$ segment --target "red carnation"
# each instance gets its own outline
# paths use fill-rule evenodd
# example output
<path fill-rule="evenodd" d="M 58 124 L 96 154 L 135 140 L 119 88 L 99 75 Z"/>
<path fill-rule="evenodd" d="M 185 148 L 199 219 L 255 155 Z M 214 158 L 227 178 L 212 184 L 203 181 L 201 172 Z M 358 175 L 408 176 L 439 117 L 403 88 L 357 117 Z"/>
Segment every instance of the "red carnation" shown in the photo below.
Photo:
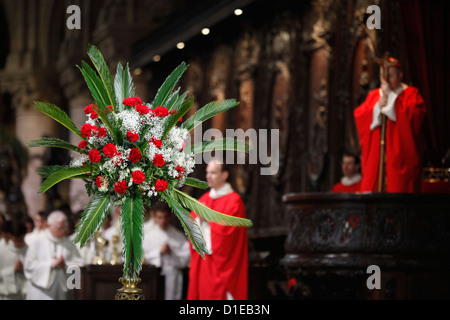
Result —
<path fill-rule="evenodd" d="M 139 140 L 139 136 L 135 131 L 129 130 L 126 135 L 127 139 L 131 142 L 135 142 Z"/>
<path fill-rule="evenodd" d="M 107 108 L 111 111 L 113 111 L 113 109 L 112 105 L 108 105 Z"/>
<path fill-rule="evenodd" d="M 92 149 L 89 153 L 89 157 L 90 161 L 94 163 L 98 163 L 100 161 L 101 157 L 101 153 L 96 149 Z"/>
<path fill-rule="evenodd" d="M 168 182 L 162 179 L 157 179 L 155 183 L 155 190 L 161 192 L 165 191 L 166 190 L 168 186 Z"/>
<path fill-rule="evenodd" d="M 152 142 L 157 148 L 161 148 L 162 144 L 162 141 L 154 137 L 153 136 L 149 142 Z"/>
<path fill-rule="evenodd" d="M 93 104 L 89 105 L 84 108 L 84 112 L 86 115 L 91 113 L 92 111 L 93 113 L 92 105 Z"/>
<path fill-rule="evenodd" d="M 101 127 L 101 128 L 98 129 L 97 133 L 98 137 L 105 137 L 107 136 L 107 132 L 106 129 Z"/>
<path fill-rule="evenodd" d="M 140 104 L 135 107 L 135 108 L 137 112 L 141 115 L 144 114 L 148 114 L 150 112 L 150 108 L 149 108 L 144 105 Z"/>
<path fill-rule="evenodd" d="M 139 161 L 142 157 L 140 150 L 137 148 L 132 148 L 130 151 L 128 158 L 132 163 L 135 163 Z"/>
<path fill-rule="evenodd" d="M 168 109 L 162 106 L 159 106 L 155 108 L 153 112 L 156 116 L 161 117 L 166 117 L 169 113 Z"/>
<path fill-rule="evenodd" d="M 180 174 L 175 178 L 177 179 L 181 179 L 184 173 L 184 168 L 182 166 L 178 165 L 177 165 L 176 169 L 175 167 L 176 171 Z"/>
<path fill-rule="evenodd" d="M 106 179 L 102 176 L 97 176 L 96 180 L 96 184 L 98 188 L 101 188 L 104 183 L 106 182 Z"/>
<path fill-rule="evenodd" d="M 103 148 L 103 152 L 105 156 L 110 157 L 114 157 L 117 153 L 117 148 L 114 144 L 110 143 L 107 143 Z"/>
<path fill-rule="evenodd" d="M 164 157 L 160 154 L 155 154 L 154 158 L 153 159 L 153 163 L 152 161 L 153 165 L 154 165 L 158 167 L 162 167 L 165 163 Z"/>
<path fill-rule="evenodd" d="M 144 172 L 140 171 L 141 170 L 137 170 L 132 172 L 132 177 L 133 181 L 135 184 L 139 184 L 145 181 L 145 177 L 146 179 Z"/>
<path fill-rule="evenodd" d="M 125 180 L 121 180 L 115 183 L 114 184 L 114 189 L 117 193 L 121 194 L 125 193 L 127 188 L 128 188 L 127 182 Z"/>
<path fill-rule="evenodd" d="M 91 119 L 95 119 L 98 118 L 98 114 L 94 111 L 93 111 L 90 116 Z"/>
<path fill-rule="evenodd" d="M 88 123 L 86 123 L 82 126 L 81 131 L 81 135 L 86 138 L 89 138 L 91 135 L 92 134 L 93 126 Z"/>
<path fill-rule="evenodd" d="M 142 100 L 138 97 L 128 97 L 123 100 L 123 104 L 127 106 L 129 106 L 136 107 L 134 106 L 138 105 L 142 104 Z"/>
<path fill-rule="evenodd" d="M 78 148 L 85 149 L 87 147 L 88 143 L 86 140 L 83 140 L 78 144 Z"/>

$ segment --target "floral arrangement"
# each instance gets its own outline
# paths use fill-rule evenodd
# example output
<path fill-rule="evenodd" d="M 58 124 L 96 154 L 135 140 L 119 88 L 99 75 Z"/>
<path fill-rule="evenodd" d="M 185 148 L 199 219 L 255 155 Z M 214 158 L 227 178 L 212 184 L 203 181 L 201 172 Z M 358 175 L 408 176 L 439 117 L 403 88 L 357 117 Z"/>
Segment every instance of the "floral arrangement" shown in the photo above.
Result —
<path fill-rule="evenodd" d="M 193 98 L 187 98 L 187 92 L 180 94 L 180 88 L 175 90 L 176 83 L 189 66 L 183 62 L 167 77 L 151 103 L 146 103 L 136 96 L 128 64 L 124 68 L 119 62 L 114 79 L 99 50 L 91 44 L 87 53 L 95 69 L 83 60 L 80 69 L 94 99 L 93 103 L 85 107 L 86 121 L 79 130 L 66 113 L 58 107 L 49 103 L 35 102 L 35 107 L 58 122 L 77 135 L 81 140 L 77 146 L 57 138 L 40 138 L 27 142 L 28 147 L 57 147 L 75 151 L 69 165 L 42 166 L 38 173 L 45 179 L 38 192 L 43 193 L 56 184 L 66 179 L 83 179 L 90 199 L 76 228 L 75 243 L 79 243 L 82 248 L 98 230 L 114 205 L 121 205 L 121 229 L 123 245 L 124 267 L 123 280 L 136 281 L 142 268 L 143 254 L 142 244 L 143 238 L 144 204 L 150 208 L 153 196 L 167 202 L 183 227 L 186 235 L 198 253 L 202 256 L 207 252 L 205 241 L 197 223 L 189 211 L 193 210 L 202 218 L 218 224 L 241 227 L 251 227 L 251 220 L 225 215 L 211 209 L 179 189 L 185 185 L 205 189 L 208 183 L 188 176 L 195 168 L 194 153 L 216 150 L 231 150 L 248 152 L 248 145 L 242 141 L 226 138 L 203 142 L 190 146 L 185 145 L 186 138 L 194 127 L 217 114 L 224 112 L 238 105 L 236 100 L 212 101 L 201 108 L 184 123 L 182 118 L 193 105 Z"/>

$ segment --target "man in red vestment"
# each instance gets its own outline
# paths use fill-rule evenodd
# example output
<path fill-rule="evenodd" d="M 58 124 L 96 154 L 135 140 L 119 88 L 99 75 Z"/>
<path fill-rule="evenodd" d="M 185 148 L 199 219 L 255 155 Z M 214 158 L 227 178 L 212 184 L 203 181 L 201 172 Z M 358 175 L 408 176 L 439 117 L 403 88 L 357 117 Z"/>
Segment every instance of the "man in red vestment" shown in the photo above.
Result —
<path fill-rule="evenodd" d="M 195 213 L 190 212 L 200 223 L 210 254 L 206 254 L 204 259 L 191 247 L 191 254 L 187 300 L 246 300 L 248 292 L 248 246 L 247 229 L 220 225 L 200 220 Z M 237 217 L 246 218 L 245 207 L 240 195 L 234 192 L 227 180 L 230 173 L 223 164 L 217 161 L 212 161 L 207 166 L 206 173 L 206 179 L 211 190 L 200 197 L 199 201 L 215 211 Z"/>
<path fill-rule="evenodd" d="M 393 58 L 389 58 L 388 77 L 387 82 L 383 76 L 383 68 L 380 69 L 381 88 L 373 90 L 369 93 L 364 103 L 354 110 L 354 114 L 361 151 L 361 165 L 362 173 L 361 192 L 377 192 L 378 171 L 380 156 L 380 129 L 381 125 L 380 114 L 387 115 L 387 126 L 385 146 L 385 192 L 411 193 L 420 192 L 422 176 L 422 160 L 423 150 L 422 125 L 426 110 L 423 99 L 417 88 L 405 85 L 401 82 L 403 75 L 399 62 Z"/>
<path fill-rule="evenodd" d="M 336 193 L 354 193 L 360 191 L 361 183 L 361 175 L 359 172 L 360 166 L 360 162 L 359 157 L 355 154 L 345 153 L 342 158 L 341 168 L 343 176 L 340 182 L 337 183 L 332 187 L 331 192 Z"/>

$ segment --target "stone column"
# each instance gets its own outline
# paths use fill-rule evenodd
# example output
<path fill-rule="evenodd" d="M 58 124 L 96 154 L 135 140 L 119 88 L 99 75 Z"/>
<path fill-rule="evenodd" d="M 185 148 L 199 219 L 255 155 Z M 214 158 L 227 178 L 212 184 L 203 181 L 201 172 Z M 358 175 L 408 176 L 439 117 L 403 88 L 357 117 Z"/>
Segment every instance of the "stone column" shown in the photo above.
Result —
<path fill-rule="evenodd" d="M 56 137 L 57 123 L 52 119 L 39 111 L 33 106 L 32 102 L 25 104 L 16 106 L 16 137 L 25 145 L 28 141 L 45 136 Z M 33 216 L 40 210 L 45 210 L 45 195 L 37 193 L 43 180 L 38 173 L 39 168 L 43 165 L 43 161 L 45 150 L 42 146 L 37 148 L 28 148 L 29 156 L 29 160 L 26 174 L 22 183 L 22 190 L 28 210 L 28 215 Z"/>

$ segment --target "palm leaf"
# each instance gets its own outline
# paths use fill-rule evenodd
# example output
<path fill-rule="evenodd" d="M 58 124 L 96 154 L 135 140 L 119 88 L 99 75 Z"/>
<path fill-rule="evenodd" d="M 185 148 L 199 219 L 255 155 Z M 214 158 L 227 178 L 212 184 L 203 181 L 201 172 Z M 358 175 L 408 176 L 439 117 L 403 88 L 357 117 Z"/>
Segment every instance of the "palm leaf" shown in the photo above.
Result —
<path fill-rule="evenodd" d="M 229 110 L 235 107 L 240 103 L 234 99 L 226 99 L 228 100 L 214 101 L 207 104 L 200 109 L 192 116 L 183 123 L 183 127 L 190 131 L 196 127 L 196 126 L 205 121 L 216 115 Z"/>
<path fill-rule="evenodd" d="M 184 101 L 174 108 L 174 110 L 178 110 L 176 114 L 170 116 L 169 121 L 167 121 L 164 132 L 162 138 L 163 139 L 167 134 L 176 124 L 189 110 L 192 106 L 194 102 L 193 99 L 189 99 L 185 101 Z M 185 98 L 182 95 L 183 99 Z M 181 99 L 180 102 L 182 101 Z"/>
<path fill-rule="evenodd" d="M 82 67 L 77 66 L 81 72 L 87 84 L 92 96 L 96 102 L 100 110 L 104 110 L 109 104 L 109 97 L 108 93 L 104 87 L 102 82 L 100 78 L 94 70 L 84 61 L 82 61 Z"/>
<path fill-rule="evenodd" d="M 129 69 L 128 62 L 124 70 L 122 65 L 118 62 L 114 83 L 115 92 L 116 94 L 117 104 L 119 111 L 123 111 L 123 105 L 122 103 L 125 98 L 132 97 L 134 96 L 134 86 L 133 81 L 130 74 Z"/>
<path fill-rule="evenodd" d="M 52 118 L 61 124 L 74 133 L 82 139 L 84 139 L 82 136 L 80 131 L 65 112 L 55 105 L 49 103 L 39 102 L 35 102 L 35 105 L 36 109 Z"/>
<path fill-rule="evenodd" d="M 107 109 L 108 103 L 108 94 L 102 84 L 101 80 L 92 68 L 86 63 L 82 61 L 83 68 L 77 66 L 81 72 L 91 92 L 91 94 L 95 101 L 99 110 L 96 111 L 100 118 L 107 127 L 111 133 L 116 143 L 121 142 L 117 140 L 117 133 L 116 126 L 112 125 L 108 117 L 109 110 Z"/>
<path fill-rule="evenodd" d="M 161 106 L 164 104 L 173 90 L 176 84 L 184 72 L 187 70 L 188 66 L 185 62 L 182 62 L 166 79 L 162 85 L 158 90 L 152 104 L 153 104 L 154 107 Z"/>
<path fill-rule="evenodd" d="M 80 247 L 85 246 L 86 242 L 97 232 L 99 228 L 104 222 L 110 211 L 111 205 L 113 198 L 110 194 L 102 193 L 98 193 L 93 196 L 85 208 L 81 219 L 76 227 L 76 235 L 73 243 L 80 243 Z"/>
<path fill-rule="evenodd" d="M 41 166 L 43 167 L 39 168 L 38 173 L 42 178 L 47 178 L 52 174 L 63 169 L 68 168 L 68 166 L 56 165 L 53 165 L 49 166 Z"/>
<path fill-rule="evenodd" d="M 81 153 L 87 154 L 88 152 L 87 151 L 69 143 L 67 141 L 56 138 L 42 137 L 44 138 L 35 139 L 28 142 L 25 144 L 29 147 L 56 147 L 75 151 Z"/>
<path fill-rule="evenodd" d="M 107 99 L 105 104 L 106 106 L 111 105 L 114 107 L 116 106 L 116 97 L 114 89 L 114 85 L 112 77 L 109 69 L 101 53 L 96 46 L 90 44 L 88 48 L 88 55 L 90 58 L 100 77 L 103 87 L 107 94 Z"/>
<path fill-rule="evenodd" d="M 250 227 L 253 225 L 251 220 L 243 218 L 237 217 L 232 216 L 221 213 L 211 209 L 194 198 L 181 191 L 177 189 L 174 189 L 174 198 L 183 205 L 183 207 L 189 208 L 191 210 L 201 217 L 210 222 L 214 222 L 218 224 L 226 226 L 243 227 Z"/>
<path fill-rule="evenodd" d="M 206 182 L 193 177 L 187 177 L 184 184 L 187 185 L 195 187 L 201 189 L 205 189 L 209 187 L 208 183 Z"/>
<path fill-rule="evenodd" d="M 48 177 L 41 185 L 39 189 L 39 193 L 43 193 L 45 192 L 54 185 L 58 183 L 63 180 L 71 178 L 82 174 L 91 172 L 92 168 L 89 166 L 81 166 L 79 167 L 68 167 L 55 172 Z"/>
<path fill-rule="evenodd" d="M 121 209 L 121 224 L 123 233 L 124 267 L 124 277 L 128 279 L 136 279 L 141 271 L 144 254 L 143 251 L 143 225 L 144 221 L 143 214 L 144 213 L 143 200 L 139 194 L 135 194 L 132 196 L 126 197 Z"/>
<path fill-rule="evenodd" d="M 160 193 L 164 199 L 171 208 L 179 220 L 184 230 L 186 235 L 190 241 L 195 250 L 203 257 L 205 253 L 209 253 L 206 247 L 206 243 L 198 224 L 191 214 L 184 208 L 171 196 L 167 192 Z"/>
<path fill-rule="evenodd" d="M 234 138 L 221 138 L 217 139 L 208 141 L 204 141 L 185 147 L 184 152 L 188 154 L 192 152 L 194 154 L 222 150 L 229 150 L 241 152 L 249 152 L 250 146 L 245 141 Z"/>
<path fill-rule="evenodd" d="M 180 92 L 180 88 L 177 89 L 177 90 L 170 94 L 170 95 L 166 100 L 165 104 L 163 106 L 167 108 L 169 111 L 172 110 L 175 105 L 180 99 L 179 92 Z"/>

